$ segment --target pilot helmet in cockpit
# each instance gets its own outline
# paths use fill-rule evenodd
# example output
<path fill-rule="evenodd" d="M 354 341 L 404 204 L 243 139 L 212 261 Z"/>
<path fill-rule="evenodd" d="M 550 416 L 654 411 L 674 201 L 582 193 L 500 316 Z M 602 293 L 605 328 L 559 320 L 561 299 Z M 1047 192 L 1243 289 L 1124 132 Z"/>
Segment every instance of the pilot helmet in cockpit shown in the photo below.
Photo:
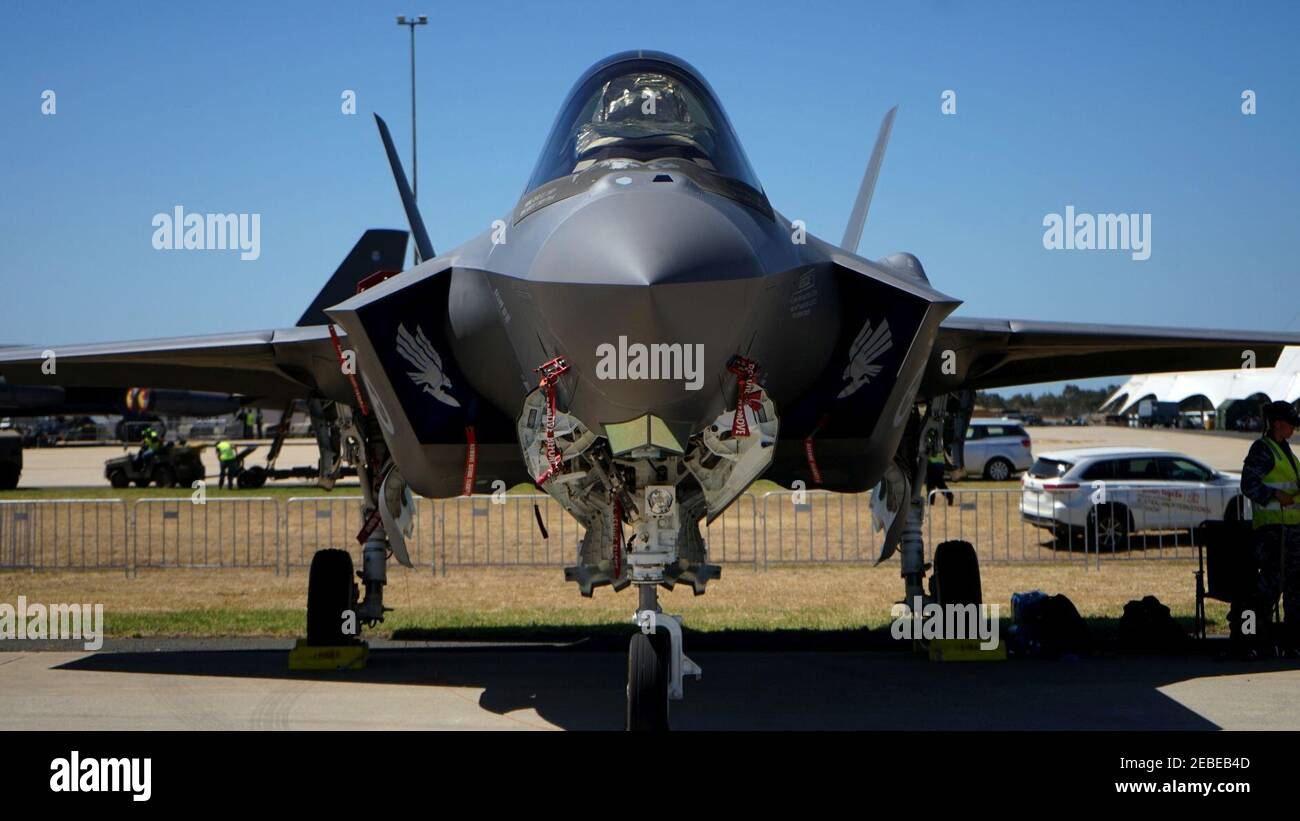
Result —
<path fill-rule="evenodd" d="M 679 91 L 673 81 L 665 75 L 657 73 L 639 73 L 621 77 L 606 83 L 602 91 L 600 104 L 595 113 L 595 122 L 618 122 L 630 119 L 682 123 L 691 123 L 691 117 Z"/>
<path fill-rule="evenodd" d="M 568 94 L 524 193 L 532 192 L 543 185 L 605 163 L 664 164 L 707 172 L 747 186 L 761 197 L 761 188 L 713 92 L 693 68 L 671 55 L 637 51 L 609 57 L 589 69 Z"/>
<path fill-rule="evenodd" d="M 577 127 L 574 142 L 574 162 L 580 162 L 615 155 L 630 159 L 646 160 L 661 156 L 678 156 L 706 162 L 714 148 L 710 124 L 697 122 L 691 115 L 688 92 L 669 76 L 657 72 L 637 71 L 616 76 L 602 86 L 591 110 L 590 120 Z"/>

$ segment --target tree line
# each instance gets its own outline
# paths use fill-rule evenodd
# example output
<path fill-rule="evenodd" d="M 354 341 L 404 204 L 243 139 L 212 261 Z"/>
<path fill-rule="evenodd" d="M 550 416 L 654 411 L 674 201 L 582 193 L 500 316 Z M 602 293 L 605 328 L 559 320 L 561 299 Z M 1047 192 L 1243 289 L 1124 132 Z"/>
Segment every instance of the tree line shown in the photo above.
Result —
<path fill-rule="evenodd" d="M 1036 396 L 1026 393 L 1018 393 L 1007 396 L 980 390 L 976 395 L 976 406 L 997 412 L 1018 411 L 1032 411 L 1047 417 L 1072 417 L 1094 413 L 1105 400 L 1119 388 L 1118 383 L 1099 389 L 1085 389 L 1073 384 L 1067 384 L 1060 393 L 1047 393 Z"/>

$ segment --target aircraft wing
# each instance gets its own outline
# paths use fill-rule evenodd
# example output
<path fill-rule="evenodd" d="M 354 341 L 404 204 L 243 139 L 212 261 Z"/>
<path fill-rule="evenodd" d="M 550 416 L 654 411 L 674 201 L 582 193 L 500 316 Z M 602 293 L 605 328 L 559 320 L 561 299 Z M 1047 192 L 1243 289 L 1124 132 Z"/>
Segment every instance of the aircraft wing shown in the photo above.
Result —
<path fill-rule="evenodd" d="M 46 384 L 68 387 L 107 387 L 125 385 L 147 385 L 151 387 L 239 393 L 251 398 L 281 402 L 314 394 L 345 401 L 352 396 L 351 385 L 340 366 L 326 325 L 275 330 L 94 344 L 21 348 L 0 348 L 0 375 L 11 384 L 40 386 Z"/>
<path fill-rule="evenodd" d="M 922 390 L 928 395 L 959 389 L 986 389 L 1018 385 L 1144 373 L 1273 366 L 1285 345 L 1300 345 L 1300 332 L 1260 332 L 957 317 L 950 317 L 942 322 Z"/>

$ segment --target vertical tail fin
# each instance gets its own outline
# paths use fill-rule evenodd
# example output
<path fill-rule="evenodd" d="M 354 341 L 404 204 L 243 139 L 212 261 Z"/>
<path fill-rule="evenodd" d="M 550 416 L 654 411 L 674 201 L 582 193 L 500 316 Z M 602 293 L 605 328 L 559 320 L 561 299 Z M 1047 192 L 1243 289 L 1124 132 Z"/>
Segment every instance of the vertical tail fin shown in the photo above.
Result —
<path fill-rule="evenodd" d="M 405 211 L 418 256 L 418 261 L 422 262 L 434 257 L 435 253 L 396 151 L 386 122 L 376 114 L 375 118 Z"/>
<path fill-rule="evenodd" d="M 894 106 L 887 113 L 883 119 L 874 149 L 863 178 L 840 247 L 852 253 L 857 253 L 859 244 L 871 202 L 898 107 Z"/>
<path fill-rule="evenodd" d="M 330 322 L 323 309 L 339 303 L 356 294 L 358 281 L 380 270 L 401 270 L 404 264 L 407 242 L 407 232 L 390 229 L 370 229 L 365 232 L 329 279 L 298 321 L 296 326 L 322 325 Z"/>

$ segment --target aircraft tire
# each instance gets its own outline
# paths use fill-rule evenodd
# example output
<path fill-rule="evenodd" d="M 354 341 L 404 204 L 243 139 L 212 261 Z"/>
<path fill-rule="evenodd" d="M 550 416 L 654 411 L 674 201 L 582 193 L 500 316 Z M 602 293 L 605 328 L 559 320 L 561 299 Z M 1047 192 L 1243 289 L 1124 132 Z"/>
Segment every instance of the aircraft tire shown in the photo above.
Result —
<path fill-rule="evenodd" d="M 982 588 L 978 559 L 974 547 L 969 542 L 954 540 L 941 543 L 935 551 L 934 560 L 933 592 L 940 605 L 955 604 L 982 604 Z"/>
<path fill-rule="evenodd" d="M 345 611 L 353 608 L 355 599 L 354 575 L 352 557 L 347 551 L 339 549 L 326 549 L 315 552 L 310 568 L 307 603 L 307 644 L 314 646 L 341 646 L 351 644 L 356 639 L 343 633 L 343 615 Z"/>
<path fill-rule="evenodd" d="M 661 732 L 669 729 L 668 716 L 669 639 L 666 633 L 658 631 L 650 635 L 640 632 L 635 633 L 631 638 L 628 657 L 628 671 L 626 727 L 628 731 Z"/>
<path fill-rule="evenodd" d="M 257 489 L 264 486 L 268 478 L 265 469 L 259 466 L 253 466 L 240 472 L 237 479 L 237 484 L 240 489 Z"/>

